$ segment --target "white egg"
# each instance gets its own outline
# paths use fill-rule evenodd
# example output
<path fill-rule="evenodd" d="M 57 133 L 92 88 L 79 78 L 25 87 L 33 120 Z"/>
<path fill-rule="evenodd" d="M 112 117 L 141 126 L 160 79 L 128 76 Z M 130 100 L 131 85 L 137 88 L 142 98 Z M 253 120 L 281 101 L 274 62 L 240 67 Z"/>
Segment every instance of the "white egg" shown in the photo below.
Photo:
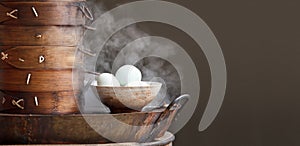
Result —
<path fill-rule="evenodd" d="M 126 85 L 126 86 L 131 87 L 144 86 L 150 86 L 150 84 L 146 82 L 142 81 L 134 81 L 136 82 L 131 82 Z"/>
<path fill-rule="evenodd" d="M 116 75 L 116 77 L 119 81 L 122 86 L 123 86 L 129 83 L 137 81 L 141 81 L 142 77 L 142 74 L 140 70 L 134 66 L 132 65 L 125 65 L 123 66 L 117 70 Z"/>
<path fill-rule="evenodd" d="M 112 74 L 108 73 L 104 73 L 100 74 L 97 78 L 97 81 L 99 86 L 120 86 L 120 84 L 116 77 Z"/>

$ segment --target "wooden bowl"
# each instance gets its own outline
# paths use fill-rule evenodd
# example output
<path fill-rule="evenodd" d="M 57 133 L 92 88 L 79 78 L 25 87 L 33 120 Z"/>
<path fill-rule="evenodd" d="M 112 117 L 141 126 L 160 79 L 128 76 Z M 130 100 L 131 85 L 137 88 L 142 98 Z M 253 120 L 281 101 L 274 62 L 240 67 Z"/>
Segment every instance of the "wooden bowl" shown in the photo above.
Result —
<path fill-rule="evenodd" d="M 95 86 L 95 84 L 93 84 L 96 88 L 96 90 L 102 103 L 109 107 L 112 113 L 128 112 L 135 111 L 139 111 L 148 104 L 155 98 L 158 93 L 160 89 L 162 84 L 157 82 L 147 82 L 151 85 L 149 86 L 144 86 L 128 87 L 122 86 L 118 87 L 100 86 Z"/>

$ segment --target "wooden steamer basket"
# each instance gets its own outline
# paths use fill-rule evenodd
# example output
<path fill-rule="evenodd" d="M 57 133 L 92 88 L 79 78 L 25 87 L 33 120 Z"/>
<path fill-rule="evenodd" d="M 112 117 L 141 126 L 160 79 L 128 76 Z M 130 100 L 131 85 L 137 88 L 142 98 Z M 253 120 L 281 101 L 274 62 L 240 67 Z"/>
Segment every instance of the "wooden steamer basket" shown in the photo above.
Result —
<path fill-rule="evenodd" d="M 81 74 L 73 65 L 82 62 L 74 59 L 83 34 L 86 18 L 93 19 L 83 0 L 45 0 L 41 1 L 9 0 L 4 0 L 0 2 L 0 49 L 1 53 L 0 82 L 1 97 L 0 112 L 13 113 L 44 114 L 67 114 L 79 112 L 76 101 L 79 95 L 82 84 Z"/>

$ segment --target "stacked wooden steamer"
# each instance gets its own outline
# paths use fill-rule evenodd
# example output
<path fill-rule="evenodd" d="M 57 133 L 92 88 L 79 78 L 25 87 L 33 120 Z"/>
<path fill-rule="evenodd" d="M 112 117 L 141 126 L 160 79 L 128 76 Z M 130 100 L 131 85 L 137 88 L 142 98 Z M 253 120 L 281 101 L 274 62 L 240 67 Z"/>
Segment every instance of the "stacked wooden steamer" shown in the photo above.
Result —
<path fill-rule="evenodd" d="M 76 101 L 80 92 L 80 87 L 82 83 L 80 76 L 73 76 L 73 72 L 80 72 L 74 68 L 75 58 L 75 54 L 82 37 L 86 18 L 92 18 L 85 4 L 85 0 L 45 0 L 41 1 L 37 0 L 2 0 L 0 3 L 0 86 L 1 93 L 0 98 L 0 112 L 4 113 L 23 114 L 70 114 L 79 112 Z"/>

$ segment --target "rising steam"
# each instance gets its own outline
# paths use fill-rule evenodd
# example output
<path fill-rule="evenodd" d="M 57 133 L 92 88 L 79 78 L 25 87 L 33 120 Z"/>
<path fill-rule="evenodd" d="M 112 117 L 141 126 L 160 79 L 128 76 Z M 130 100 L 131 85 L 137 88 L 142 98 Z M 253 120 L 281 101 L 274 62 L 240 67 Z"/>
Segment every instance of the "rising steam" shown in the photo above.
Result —
<path fill-rule="evenodd" d="M 99 21 L 95 21 L 92 26 L 96 26 L 97 31 L 92 33 L 87 32 L 84 39 L 83 47 L 90 50 L 92 52 L 96 52 L 102 49 L 97 57 L 86 57 L 86 62 L 85 68 L 89 69 L 94 68 L 97 72 L 102 73 L 108 72 L 109 73 L 115 73 L 120 66 L 127 64 L 133 64 L 141 70 L 143 75 L 143 81 L 155 81 L 163 83 L 163 86 L 156 100 L 151 103 L 151 105 L 161 105 L 165 103 L 169 103 L 170 99 L 176 95 L 180 95 L 180 78 L 175 68 L 167 61 L 167 58 L 161 58 L 149 55 L 153 51 L 158 51 L 166 56 L 176 55 L 176 52 L 172 51 L 173 46 L 152 41 L 149 37 L 142 39 L 139 39 L 150 35 L 138 29 L 136 25 L 130 25 L 115 33 L 106 43 L 104 39 L 105 34 L 109 34 L 113 32 L 123 23 L 129 20 L 126 19 L 118 20 L 115 20 L 112 15 L 107 15 Z M 102 4 L 98 1 L 93 0 L 88 2 L 89 6 L 93 12 L 96 20 L 103 14 L 106 13 L 105 9 Z M 140 41 L 129 46 L 130 49 L 124 49 L 126 46 L 137 39 Z M 87 100 L 86 106 L 93 106 L 94 102 L 88 102 Z M 96 66 L 88 66 L 93 64 L 91 62 L 96 61 Z M 103 48 L 99 48 L 101 43 L 105 44 Z M 107 110 L 106 107 L 100 110 Z M 142 56 L 147 56 L 143 58 L 139 58 Z"/>

